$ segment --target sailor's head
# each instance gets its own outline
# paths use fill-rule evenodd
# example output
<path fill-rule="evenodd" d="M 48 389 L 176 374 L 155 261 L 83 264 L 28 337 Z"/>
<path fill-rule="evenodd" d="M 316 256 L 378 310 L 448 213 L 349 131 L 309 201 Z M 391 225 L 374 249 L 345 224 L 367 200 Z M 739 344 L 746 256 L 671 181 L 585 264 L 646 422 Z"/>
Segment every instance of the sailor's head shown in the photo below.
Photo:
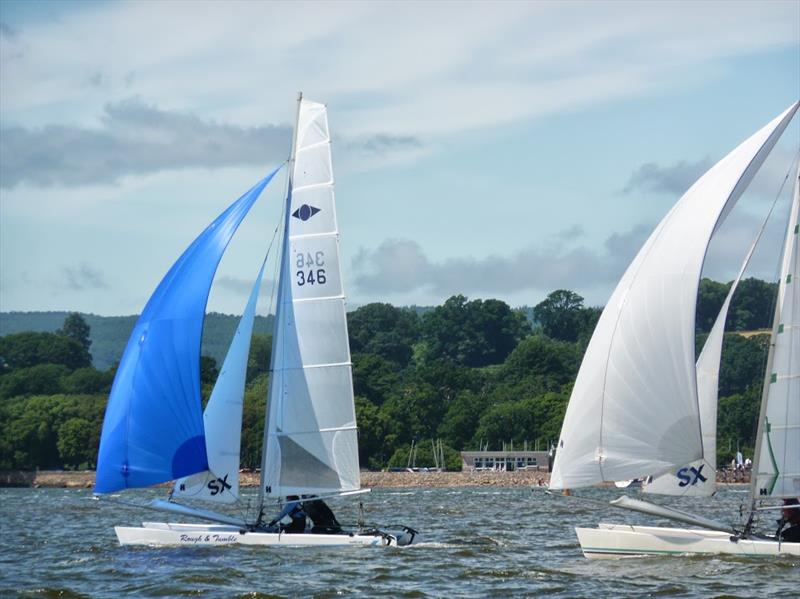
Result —
<path fill-rule="evenodd" d="M 295 495 L 288 495 L 286 499 L 287 499 L 287 502 L 297 501 L 300 499 L 299 496 Z"/>

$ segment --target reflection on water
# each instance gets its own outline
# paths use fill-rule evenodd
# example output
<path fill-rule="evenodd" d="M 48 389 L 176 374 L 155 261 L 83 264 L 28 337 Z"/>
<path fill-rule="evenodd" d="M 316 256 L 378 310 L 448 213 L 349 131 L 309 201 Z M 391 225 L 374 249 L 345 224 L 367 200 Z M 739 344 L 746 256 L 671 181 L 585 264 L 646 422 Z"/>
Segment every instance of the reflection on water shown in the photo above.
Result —
<path fill-rule="evenodd" d="M 125 548 L 118 546 L 112 526 L 160 518 L 155 512 L 134 510 L 93 501 L 89 490 L 51 489 L 0 489 L 0 596 L 45 597 L 118 597 L 121 593 L 139 597 L 201 596 L 206 597 L 330 597 L 348 595 L 416 597 L 517 596 L 544 595 L 557 597 L 648 596 L 796 597 L 800 566 L 798 558 L 658 557 L 592 562 L 582 557 L 573 529 L 574 525 L 593 526 L 600 521 L 660 524 L 645 516 L 574 498 L 553 497 L 523 488 L 378 489 L 364 499 L 366 521 L 371 524 L 408 524 L 422 532 L 420 543 L 406 548 L 347 547 L 343 548 L 186 547 L 173 549 Z M 738 522 L 740 504 L 748 498 L 742 489 L 723 489 L 712 499 L 674 499 L 670 505 L 729 522 Z M 356 501 L 331 503 L 342 522 L 356 521 Z M 164 494 L 164 490 L 126 492 L 125 499 L 145 501 Z M 589 490 L 582 493 L 598 501 L 619 496 L 619 490 Z"/>

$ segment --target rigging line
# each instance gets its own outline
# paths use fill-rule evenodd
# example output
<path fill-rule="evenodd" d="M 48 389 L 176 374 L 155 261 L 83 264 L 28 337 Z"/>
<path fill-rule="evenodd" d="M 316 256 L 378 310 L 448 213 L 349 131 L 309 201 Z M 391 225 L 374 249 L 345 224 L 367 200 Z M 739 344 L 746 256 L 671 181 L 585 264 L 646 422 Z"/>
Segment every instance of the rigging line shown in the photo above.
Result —
<path fill-rule="evenodd" d="M 268 310 L 268 314 L 271 314 L 273 309 L 276 289 L 277 273 L 280 260 L 277 257 L 275 261 L 275 266 L 273 270 L 273 282 L 270 295 L 270 301 Z M 281 210 L 279 221 L 276 225 L 270 245 L 270 249 L 278 236 L 279 229 L 282 230 L 282 225 L 286 209 L 285 202 L 282 202 L 283 206 Z M 273 335 L 274 333 L 274 324 L 273 326 Z M 269 248 L 268 250 L 269 255 Z"/>
<path fill-rule="evenodd" d="M 248 497 L 246 502 L 244 498 L 241 494 L 236 498 L 234 505 L 237 509 L 237 512 L 243 521 L 250 523 L 250 519 L 249 515 L 252 507 L 251 503 L 251 497 Z"/>
<path fill-rule="evenodd" d="M 276 226 L 271 240 L 267 249 L 267 252 L 264 259 L 262 263 L 262 267 L 265 265 L 269 256 L 277 236 L 278 231 L 280 227 L 280 221 Z M 281 221 L 284 213 L 285 207 L 281 211 Z"/>

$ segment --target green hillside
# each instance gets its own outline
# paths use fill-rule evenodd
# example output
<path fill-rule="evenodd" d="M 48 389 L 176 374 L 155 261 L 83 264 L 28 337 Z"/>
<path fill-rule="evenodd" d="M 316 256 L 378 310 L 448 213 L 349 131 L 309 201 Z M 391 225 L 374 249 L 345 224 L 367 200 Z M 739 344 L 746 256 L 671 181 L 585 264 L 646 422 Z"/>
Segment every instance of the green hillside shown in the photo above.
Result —
<path fill-rule="evenodd" d="M 100 316 L 92 314 L 80 314 L 91 328 L 91 343 L 92 365 L 99 370 L 106 370 L 119 360 L 129 336 L 138 316 Z M 0 312 L 0 337 L 14 333 L 27 331 L 40 332 L 54 332 L 62 326 L 69 312 Z M 239 316 L 216 313 L 209 313 L 206 318 L 204 330 L 202 354 L 215 358 L 218 364 L 222 363 L 229 343 L 238 324 Z M 266 317 L 256 316 L 254 331 L 263 334 L 272 332 L 273 316 Z"/>

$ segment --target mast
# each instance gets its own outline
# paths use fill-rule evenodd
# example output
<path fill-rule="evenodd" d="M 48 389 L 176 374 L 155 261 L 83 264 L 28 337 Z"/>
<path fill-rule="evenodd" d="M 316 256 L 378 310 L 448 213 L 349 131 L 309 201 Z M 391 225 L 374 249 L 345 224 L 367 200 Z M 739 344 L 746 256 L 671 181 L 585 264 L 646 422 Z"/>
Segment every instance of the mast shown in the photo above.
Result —
<path fill-rule="evenodd" d="M 270 363 L 270 377 L 273 377 L 275 357 L 278 350 L 277 343 L 278 337 L 277 328 L 283 308 L 283 291 L 287 277 L 286 265 L 288 252 L 289 234 L 288 236 L 291 204 L 291 199 L 299 120 L 302 97 L 302 90 L 297 93 L 297 105 L 290 157 L 288 163 L 288 171 L 285 195 L 283 238 L 281 247 L 279 277 L 276 307 Z M 265 410 L 265 421 L 262 445 L 261 468 L 258 497 L 258 516 L 259 520 L 263 509 L 265 490 L 264 479 L 265 475 L 267 438 L 269 427 L 270 402 L 278 399 L 268 394 Z"/>
<path fill-rule="evenodd" d="M 793 218 L 793 214 L 798 211 L 800 203 L 800 163 L 798 163 L 793 194 L 793 198 L 790 209 L 786 234 L 784 241 L 784 251 L 781 262 L 780 278 L 778 286 L 768 357 L 766 365 L 758 423 L 756 441 L 751 472 L 751 519 L 759 493 L 757 487 L 767 409 L 770 392 L 773 365 L 777 337 L 782 316 L 781 309 L 782 298 L 781 289 L 786 283 L 788 259 L 785 255 L 792 243 L 792 237 L 795 233 L 794 229 L 797 225 L 797 220 Z"/>

